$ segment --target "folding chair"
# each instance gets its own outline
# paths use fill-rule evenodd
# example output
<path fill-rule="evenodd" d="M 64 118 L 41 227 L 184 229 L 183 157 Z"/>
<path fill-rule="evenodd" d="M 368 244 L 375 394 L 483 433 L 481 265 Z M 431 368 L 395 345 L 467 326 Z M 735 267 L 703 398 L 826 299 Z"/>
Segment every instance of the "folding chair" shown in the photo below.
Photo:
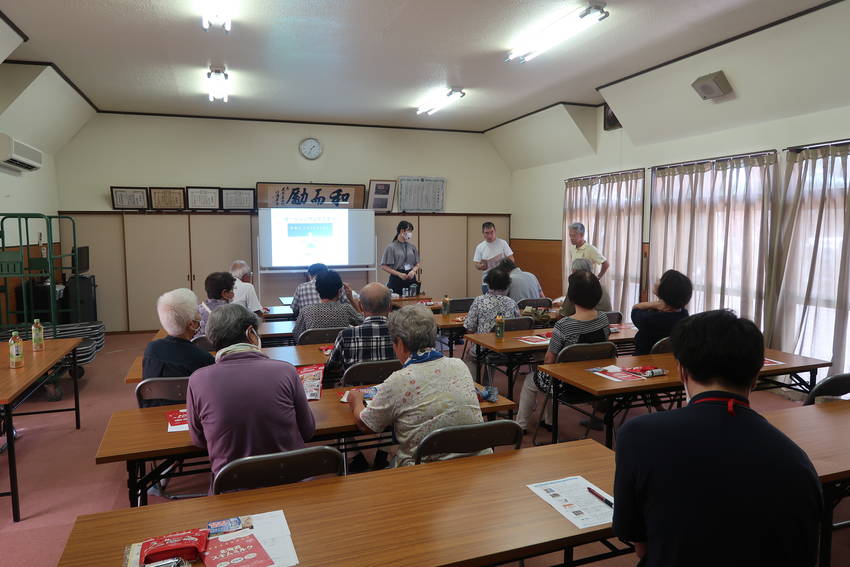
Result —
<path fill-rule="evenodd" d="M 327 474 L 335 474 L 339 476 L 343 475 L 344 459 L 342 453 L 330 446 L 318 446 L 284 452 L 246 457 L 234 460 L 224 466 L 215 477 L 213 484 L 213 493 L 218 494 L 229 491 L 252 489 L 298 482 L 310 477 Z"/>
<path fill-rule="evenodd" d="M 515 421 L 503 420 L 499 420 L 475 424 L 444 427 L 428 434 L 420 443 L 414 452 L 415 464 L 420 464 L 424 458 L 436 455 L 450 453 L 470 454 L 477 453 L 485 449 L 500 446 L 514 445 L 514 449 L 519 449 L 521 445 L 523 436 L 522 428 Z"/>

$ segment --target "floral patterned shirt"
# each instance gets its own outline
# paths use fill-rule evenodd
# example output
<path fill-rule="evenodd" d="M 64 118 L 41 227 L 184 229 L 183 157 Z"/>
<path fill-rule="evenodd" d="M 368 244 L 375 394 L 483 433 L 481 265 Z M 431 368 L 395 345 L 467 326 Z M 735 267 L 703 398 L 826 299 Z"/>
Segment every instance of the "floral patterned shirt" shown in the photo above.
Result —
<path fill-rule="evenodd" d="M 519 310 L 516 302 L 508 296 L 501 293 L 490 292 L 484 295 L 476 297 L 471 306 L 464 323 L 466 330 L 471 333 L 488 333 L 492 331 L 497 316 L 501 316 L 505 318 L 513 318 L 519 316 Z"/>

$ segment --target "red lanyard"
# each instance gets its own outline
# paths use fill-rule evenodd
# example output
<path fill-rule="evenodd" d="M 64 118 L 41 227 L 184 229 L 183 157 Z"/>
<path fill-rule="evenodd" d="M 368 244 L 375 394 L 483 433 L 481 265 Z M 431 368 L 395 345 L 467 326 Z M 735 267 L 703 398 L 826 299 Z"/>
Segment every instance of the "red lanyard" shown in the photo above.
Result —
<path fill-rule="evenodd" d="M 750 401 L 742 401 L 737 399 L 726 397 L 706 397 L 691 402 L 691 405 L 694 405 L 705 402 L 727 402 L 727 412 L 731 415 L 735 416 L 734 405 L 738 405 L 744 407 L 750 408 Z"/>

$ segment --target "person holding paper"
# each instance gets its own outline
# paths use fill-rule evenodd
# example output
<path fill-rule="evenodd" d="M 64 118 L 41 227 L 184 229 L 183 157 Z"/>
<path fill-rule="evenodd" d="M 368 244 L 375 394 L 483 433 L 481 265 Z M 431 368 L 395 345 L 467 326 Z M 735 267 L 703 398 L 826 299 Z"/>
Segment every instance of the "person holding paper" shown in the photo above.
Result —
<path fill-rule="evenodd" d="M 635 544 L 641 566 L 812 566 L 816 563 L 822 508 L 821 483 L 813 465 L 803 450 L 750 407 L 749 397 L 764 361 L 764 338 L 754 323 L 724 309 L 695 314 L 675 325 L 670 339 L 688 404 L 682 409 L 646 414 L 627 421 L 617 434 L 613 532 L 622 539 Z"/>
<path fill-rule="evenodd" d="M 414 228 L 411 222 L 405 221 L 398 222 L 396 236 L 386 248 L 380 261 L 381 269 L 390 274 L 387 285 L 395 294 L 402 295 L 402 291 L 416 282 L 416 277 L 420 269 L 420 259 L 418 250 L 411 242 Z"/>
<path fill-rule="evenodd" d="M 495 267 L 505 258 L 515 262 L 513 252 L 506 241 L 496 237 L 496 231 L 494 223 L 488 221 L 482 224 L 482 231 L 485 240 L 479 243 L 474 250 L 473 263 L 477 269 L 483 271 L 482 282 L 488 271 Z M 485 282 L 482 286 L 482 293 L 487 293 L 487 287 Z"/>
<path fill-rule="evenodd" d="M 580 222 L 572 222 L 568 228 L 568 234 L 570 241 L 570 255 L 572 260 L 580 258 L 585 258 L 591 261 L 595 265 L 600 265 L 601 269 L 597 277 L 601 279 L 608 270 L 610 265 L 606 258 L 601 254 L 597 248 L 585 241 L 585 234 L 586 230 L 584 224 Z"/>

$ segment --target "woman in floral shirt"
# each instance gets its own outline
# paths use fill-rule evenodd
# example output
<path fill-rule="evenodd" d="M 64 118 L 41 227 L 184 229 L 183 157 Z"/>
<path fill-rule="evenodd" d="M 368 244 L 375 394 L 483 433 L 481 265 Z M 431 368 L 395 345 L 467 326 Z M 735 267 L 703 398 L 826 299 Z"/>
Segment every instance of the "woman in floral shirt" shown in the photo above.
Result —
<path fill-rule="evenodd" d="M 502 268 L 498 267 L 490 270 L 485 277 L 485 283 L 489 286 L 489 290 L 486 294 L 476 297 L 471 306 L 464 323 L 466 330 L 471 333 L 488 333 L 492 331 L 497 315 L 506 318 L 519 317 L 519 310 L 516 302 L 506 295 L 510 284 L 510 274 Z"/>

